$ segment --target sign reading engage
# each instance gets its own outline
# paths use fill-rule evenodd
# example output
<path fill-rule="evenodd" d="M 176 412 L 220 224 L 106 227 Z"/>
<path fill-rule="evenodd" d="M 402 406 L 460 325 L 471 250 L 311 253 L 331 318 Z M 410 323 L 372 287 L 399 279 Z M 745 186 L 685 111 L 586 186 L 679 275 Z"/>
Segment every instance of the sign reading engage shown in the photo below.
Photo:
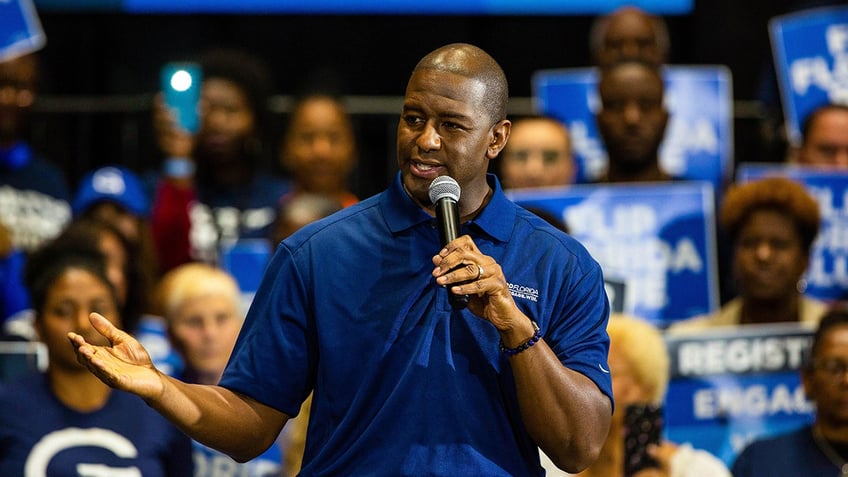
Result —
<path fill-rule="evenodd" d="M 811 344 L 813 330 L 799 323 L 767 325 L 747 325 L 739 327 L 717 328 L 692 334 L 672 334 L 666 337 L 671 359 L 671 379 L 666 397 L 666 434 L 672 442 L 687 442 L 696 448 L 706 450 L 722 459 L 730 467 L 743 447 L 756 438 L 786 432 L 809 423 L 813 417 L 813 406 L 806 400 L 799 374 L 804 354 Z"/>
<path fill-rule="evenodd" d="M 660 164 L 663 170 L 674 176 L 687 179 L 710 181 L 717 191 L 729 177 L 732 161 L 732 84 L 730 71 L 724 66 L 685 66 L 669 65 L 662 70 L 666 85 L 665 102 L 670 115 L 665 137 L 660 150 Z M 606 170 L 607 156 L 596 125 L 594 115 L 599 107 L 597 91 L 597 71 L 593 68 L 568 68 L 537 71 L 532 78 L 533 94 L 540 112 L 556 117 L 567 125 L 571 134 L 575 157 L 579 166 L 578 182 L 594 182 Z"/>
<path fill-rule="evenodd" d="M 561 218 L 567 224 L 570 234 L 583 244 L 603 268 L 605 279 L 623 284 L 622 311 L 648 320 L 662 328 L 674 321 L 714 311 L 717 307 L 717 266 L 714 224 L 713 189 L 708 182 L 683 182 L 630 185 L 578 185 L 564 188 L 513 190 L 508 194 L 519 205 L 543 209 Z"/>
<path fill-rule="evenodd" d="M 806 116 L 818 106 L 828 103 L 848 104 L 848 7 L 815 9 L 776 17 L 769 22 L 772 47 L 781 95 L 788 138 L 794 144 L 800 144 L 801 136 L 800 126 Z"/>

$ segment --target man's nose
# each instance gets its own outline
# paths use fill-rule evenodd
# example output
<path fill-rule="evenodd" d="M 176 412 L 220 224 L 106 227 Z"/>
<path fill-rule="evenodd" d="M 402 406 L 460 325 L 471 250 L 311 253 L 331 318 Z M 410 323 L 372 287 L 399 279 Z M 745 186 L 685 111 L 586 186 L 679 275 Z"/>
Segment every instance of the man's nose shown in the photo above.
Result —
<path fill-rule="evenodd" d="M 426 151 L 438 150 L 441 145 L 441 139 L 435 127 L 429 123 L 424 125 L 416 143 L 421 150 Z"/>

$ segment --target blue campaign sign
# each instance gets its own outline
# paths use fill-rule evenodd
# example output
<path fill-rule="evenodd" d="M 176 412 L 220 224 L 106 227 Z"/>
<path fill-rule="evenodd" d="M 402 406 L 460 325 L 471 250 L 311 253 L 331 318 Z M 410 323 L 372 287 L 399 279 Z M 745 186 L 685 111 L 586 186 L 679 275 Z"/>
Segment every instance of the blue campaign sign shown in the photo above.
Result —
<path fill-rule="evenodd" d="M 43 47 L 46 42 L 46 37 L 43 31 L 32 0 L 0 0 L 0 61 L 24 55 L 38 50 Z"/>
<path fill-rule="evenodd" d="M 813 9 L 775 17 L 768 24 L 788 138 L 794 144 L 800 144 L 801 136 L 800 126 L 807 115 L 819 105 L 830 103 L 848 104 L 848 6 Z"/>
<path fill-rule="evenodd" d="M 799 374 L 804 354 L 811 344 L 813 329 L 799 323 L 751 325 L 713 329 L 692 334 L 672 334 L 665 336 L 671 359 L 671 378 L 665 400 L 666 438 L 677 443 L 690 443 L 693 447 L 709 451 L 730 466 L 744 446 L 754 439 L 790 431 L 809 423 L 813 418 L 813 407 L 804 394 Z"/>
<path fill-rule="evenodd" d="M 669 65 L 662 70 L 666 85 L 665 100 L 670 116 L 665 138 L 660 151 L 660 165 L 669 174 L 686 179 L 710 181 L 718 191 L 730 177 L 732 166 L 733 127 L 732 106 L 732 80 L 730 71 L 725 66 L 691 66 Z M 600 105 L 597 90 L 597 71 L 593 68 L 568 68 L 536 71 L 532 79 L 533 95 L 539 112 L 556 117 L 567 125 L 572 135 L 575 155 L 579 168 L 578 182 L 593 182 L 604 172 L 607 160 L 605 150 L 596 125 L 594 115 Z"/>
<path fill-rule="evenodd" d="M 584 245 L 600 264 L 609 283 L 623 285 L 607 289 L 624 294 L 621 298 L 621 310 L 648 320 L 663 328 L 674 321 L 717 310 L 717 267 L 714 222 L 713 189 L 709 183 L 692 181 L 630 185 L 579 185 L 563 188 L 513 190 L 509 192 L 510 197 L 521 206 L 540 208 L 562 218 L 569 228 L 569 233 Z"/>
<path fill-rule="evenodd" d="M 775 175 L 785 176 L 804 184 L 820 206 L 821 224 L 818 236 L 812 247 L 809 266 L 805 274 L 807 286 L 805 291 L 806 295 L 826 301 L 844 299 L 848 293 L 848 229 L 848 171 L 838 170 L 830 170 L 805 166 L 778 164 L 739 164 L 737 180 L 742 182 Z"/>

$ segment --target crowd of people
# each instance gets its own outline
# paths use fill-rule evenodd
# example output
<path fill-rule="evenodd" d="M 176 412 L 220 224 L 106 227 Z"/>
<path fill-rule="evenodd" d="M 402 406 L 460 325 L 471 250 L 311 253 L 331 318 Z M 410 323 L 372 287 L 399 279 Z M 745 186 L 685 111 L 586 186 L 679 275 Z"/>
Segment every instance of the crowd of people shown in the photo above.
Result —
<path fill-rule="evenodd" d="M 784 176 L 734 182 L 716 194 L 717 241 L 726 251 L 720 276 L 729 295 L 709 315 L 685 317 L 663 330 L 641 317 L 612 312 L 601 264 L 570 234 L 565 219 L 515 205 L 506 194 L 512 190 L 569 188 L 579 176 L 572 135 L 564 121 L 544 114 L 511 117 L 507 111 L 508 81 L 496 58 L 474 45 L 452 42 L 427 53 L 411 71 L 397 125 L 397 170 L 390 186 L 373 197 L 359 197 L 351 180 L 360 157 L 354 124 L 338 91 L 307 91 L 297 97 L 277 144 L 267 142 L 267 104 L 274 82 L 264 61 L 239 50 L 213 49 L 196 58 L 203 71 L 197 132 L 184 130 L 160 93 L 152 106 L 154 139 L 164 159 L 161 170 L 131 170 L 117 162 L 91 171 L 71 188 L 58 165 L 36 155 L 28 141 L 28 116 L 38 94 L 38 52 L 0 62 L 0 335 L 4 341 L 43 342 L 50 361 L 46 369 L 0 385 L 0 475 L 44 475 L 261 476 L 298 475 L 565 475 L 651 477 L 848 474 L 846 309 L 805 295 L 804 275 L 822 225 L 821 205 L 805 186 Z M 650 463 L 631 474 L 626 447 L 628 412 L 638 407 L 662 408 L 670 378 L 666 338 L 715 328 L 795 322 L 816 330 L 800 371 L 806 397 L 817 405 L 812 424 L 785 436 L 760 436 L 730 464 L 689 443 L 663 438 L 647 448 Z M 587 42 L 598 74 L 596 122 L 607 158 L 606 170 L 590 186 L 684 181 L 661 166 L 660 153 L 670 120 L 663 73 L 671 43 L 663 20 L 633 6 L 597 18 Z M 825 103 L 802 123 L 803 141 L 787 153 L 786 164 L 830 170 L 848 167 L 848 108 Z M 268 243 L 273 256 L 252 272 L 263 277 L 248 310 L 243 303 L 237 274 L 220 257 L 224 248 L 251 239 Z M 446 220 L 429 192 L 435 177 L 452 176 L 462 189 L 455 208 L 457 237 L 442 238 Z M 457 307 L 447 295 L 468 295 L 467 307 Z M 263 167 L 264 156 L 275 157 L 277 167 Z"/>

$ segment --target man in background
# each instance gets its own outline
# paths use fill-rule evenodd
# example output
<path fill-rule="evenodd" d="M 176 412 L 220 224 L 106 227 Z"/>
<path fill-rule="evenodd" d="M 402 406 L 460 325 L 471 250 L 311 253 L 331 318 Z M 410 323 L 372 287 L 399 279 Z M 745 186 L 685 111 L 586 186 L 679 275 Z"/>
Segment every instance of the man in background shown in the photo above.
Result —
<path fill-rule="evenodd" d="M 597 17 L 591 28 L 590 35 L 590 53 L 594 64 L 600 67 L 605 67 L 622 60 L 641 60 L 654 65 L 659 66 L 667 62 L 670 48 L 669 36 L 666 24 L 661 17 L 654 16 L 637 7 L 631 6 L 624 6 L 605 16 Z"/>
<path fill-rule="evenodd" d="M 608 169 L 599 182 L 646 182 L 667 181 L 674 178 L 660 168 L 659 152 L 669 119 L 669 114 L 664 104 L 664 83 L 659 69 L 652 64 L 637 60 L 624 60 L 602 68 L 598 88 L 601 109 L 595 114 L 598 128 L 608 155 Z"/>
<path fill-rule="evenodd" d="M 13 247 L 30 252 L 46 241 L 56 236 L 71 218 L 70 194 L 64 173 L 58 166 L 35 154 L 28 140 L 31 109 L 36 100 L 39 75 L 39 60 L 35 52 L 0 62 L 0 221 L 10 232 Z"/>
<path fill-rule="evenodd" d="M 802 125 L 802 142 L 800 146 L 792 151 L 791 161 L 804 165 L 818 166 L 848 169 L 848 105 L 832 104 L 827 104 L 819 107 L 809 114 Z"/>
<path fill-rule="evenodd" d="M 566 126 L 555 118 L 543 116 L 526 116 L 513 121 L 509 142 L 499 156 L 499 170 L 504 189 L 566 186 L 574 183 L 577 169 L 572 152 L 570 137 Z"/>

